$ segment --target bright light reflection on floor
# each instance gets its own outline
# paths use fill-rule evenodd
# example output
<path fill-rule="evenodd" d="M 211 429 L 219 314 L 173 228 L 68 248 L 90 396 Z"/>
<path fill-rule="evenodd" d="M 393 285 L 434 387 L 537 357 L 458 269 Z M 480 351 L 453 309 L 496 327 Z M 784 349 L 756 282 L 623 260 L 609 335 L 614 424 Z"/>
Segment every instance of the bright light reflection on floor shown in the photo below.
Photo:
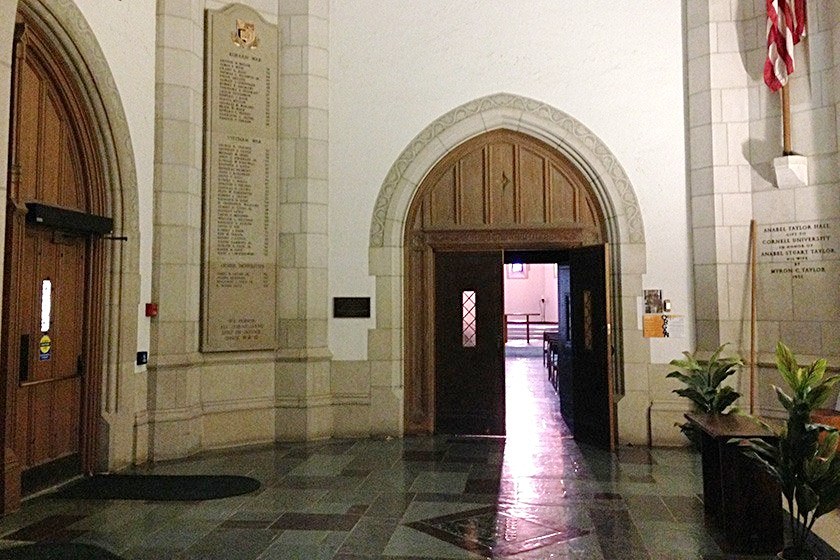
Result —
<path fill-rule="evenodd" d="M 507 445 L 506 450 L 512 447 L 518 450 L 525 450 L 532 449 L 539 441 L 541 421 L 539 408 L 536 404 L 533 392 L 529 382 L 529 369 L 528 364 L 534 359 L 507 359 L 506 364 L 506 423 Z"/>
<path fill-rule="evenodd" d="M 554 410 L 553 390 L 543 377 L 546 373 L 541 358 L 514 358 L 506 360 L 506 441 L 503 464 L 503 479 L 513 482 L 513 505 L 533 503 L 538 491 L 534 483 L 538 480 L 535 475 L 543 471 L 543 467 L 538 463 L 546 457 L 545 446 L 560 448 L 560 441 L 563 435 Z M 555 461 L 561 460 L 560 455 L 551 459 Z"/>

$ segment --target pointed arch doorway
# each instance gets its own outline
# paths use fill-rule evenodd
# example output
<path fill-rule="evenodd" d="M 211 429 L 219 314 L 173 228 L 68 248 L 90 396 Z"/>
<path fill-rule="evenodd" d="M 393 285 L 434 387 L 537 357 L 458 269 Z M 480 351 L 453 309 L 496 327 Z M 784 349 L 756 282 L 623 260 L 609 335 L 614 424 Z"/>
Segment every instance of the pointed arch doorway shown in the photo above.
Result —
<path fill-rule="evenodd" d="M 573 162 L 551 147 L 527 134 L 497 128 L 465 142 L 445 155 L 423 179 L 408 210 L 405 230 L 406 322 L 405 433 L 465 432 L 498 434 L 504 418 L 504 374 L 501 325 L 503 311 L 491 268 L 495 267 L 499 284 L 503 251 L 554 251 L 583 256 L 585 246 L 598 248 L 588 260 L 579 260 L 578 271 L 593 271 L 591 264 L 600 261 L 599 273 L 578 275 L 589 284 L 577 294 L 590 314 L 580 327 L 591 329 L 580 336 L 576 352 L 594 351 L 590 371 L 580 372 L 594 391 L 589 397 L 595 414 L 580 414 L 585 422 L 595 422 L 600 446 L 612 447 L 617 438 L 608 332 L 611 312 L 609 278 L 604 249 L 607 236 L 604 215 L 585 176 Z M 584 342 L 593 335 L 604 343 L 596 348 Z"/>
<path fill-rule="evenodd" d="M 18 509 L 21 496 L 84 472 L 92 472 L 97 458 L 97 425 L 99 420 L 103 342 L 104 285 L 106 256 L 100 236 L 112 229 L 107 200 L 105 174 L 95 125 L 76 78 L 48 33 L 27 9 L 17 15 L 13 48 L 10 142 L 5 234 L 2 343 L 2 407 L 0 414 L 0 466 L 2 470 L 2 513 Z"/>

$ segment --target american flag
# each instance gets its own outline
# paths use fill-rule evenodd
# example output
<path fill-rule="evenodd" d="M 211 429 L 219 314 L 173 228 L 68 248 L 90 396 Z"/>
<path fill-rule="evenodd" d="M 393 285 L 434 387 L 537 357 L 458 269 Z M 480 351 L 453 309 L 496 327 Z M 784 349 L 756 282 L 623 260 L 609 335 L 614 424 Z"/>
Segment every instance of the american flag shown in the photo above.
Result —
<path fill-rule="evenodd" d="M 787 83 L 788 77 L 794 70 L 793 48 L 806 33 L 807 18 L 806 13 L 806 0 L 766 0 L 767 14 L 767 47 L 768 53 L 764 68 L 764 81 L 773 92 L 777 91 Z"/>

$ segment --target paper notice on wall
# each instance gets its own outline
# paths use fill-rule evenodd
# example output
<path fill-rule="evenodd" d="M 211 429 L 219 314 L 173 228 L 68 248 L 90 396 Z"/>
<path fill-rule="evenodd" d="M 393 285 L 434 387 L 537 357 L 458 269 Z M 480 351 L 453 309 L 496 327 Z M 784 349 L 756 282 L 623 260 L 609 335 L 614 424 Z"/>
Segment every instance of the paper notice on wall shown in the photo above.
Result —
<path fill-rule="evenodd" d="M 643 336 L 647 338 L 683 338 L 685 335 L 685 317 L 676 315 L 666 314 L 645 314 L 643 317 Z"/>

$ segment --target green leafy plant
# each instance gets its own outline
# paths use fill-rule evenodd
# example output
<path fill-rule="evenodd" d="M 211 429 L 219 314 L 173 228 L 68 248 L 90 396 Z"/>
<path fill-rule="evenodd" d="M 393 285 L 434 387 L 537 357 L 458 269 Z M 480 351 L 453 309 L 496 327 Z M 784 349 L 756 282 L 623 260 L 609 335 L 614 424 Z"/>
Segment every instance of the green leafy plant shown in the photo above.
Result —
<path fill-rule="evenodd" d="M 723 414 L 741 395 L 728 385 L 721 386 L 724 380 L 738 371 L 744 364 L 740 357 L 720 357 L 726 344 L 720 346 L 708 360 L 698 360 L 694 354 L 687 352 L 682 352 L 686 359 L 678 360 L 672 360 L 669 364 L 683 370 L 670 372 L 666 377 L 677 379 L 687 386 L 673 392 L 692 401 L 695 411 L 704 413 Z M 700 435 L 695 425 L 687 422 L 680 425 L 681 432 L 699 448 Z"/>
<path fill-rule="evenodd" d="M 837 446 L 840 435 L 836 429 L 825 425 L 812 423 L 810 413 L 825 403 L 833 387 L 840 379 L 840 375 L 825 376 L 827 364 L 825 360 L 817 360 L 807 367 L 800 366 L 789 348 L 780 342 L 776 349 L 776 366 L 791 391 L 790 395 L 777 386 L 773 386 L 776 395 L 789 414 L 785 424 L 776 432 L 778 440 L 770 442 L 760 439 L 741 440 L 746 454 L 758 462 L 779 482 L 788 510 L 788 523 L 791 539 L 790 545 L 783 551 L 782 558 L 790 560 L 811 560 L 815 557 L 808 547 L 807 542 L 816 519 L 840 506 L 840 457 L 837 453 Z"/>

